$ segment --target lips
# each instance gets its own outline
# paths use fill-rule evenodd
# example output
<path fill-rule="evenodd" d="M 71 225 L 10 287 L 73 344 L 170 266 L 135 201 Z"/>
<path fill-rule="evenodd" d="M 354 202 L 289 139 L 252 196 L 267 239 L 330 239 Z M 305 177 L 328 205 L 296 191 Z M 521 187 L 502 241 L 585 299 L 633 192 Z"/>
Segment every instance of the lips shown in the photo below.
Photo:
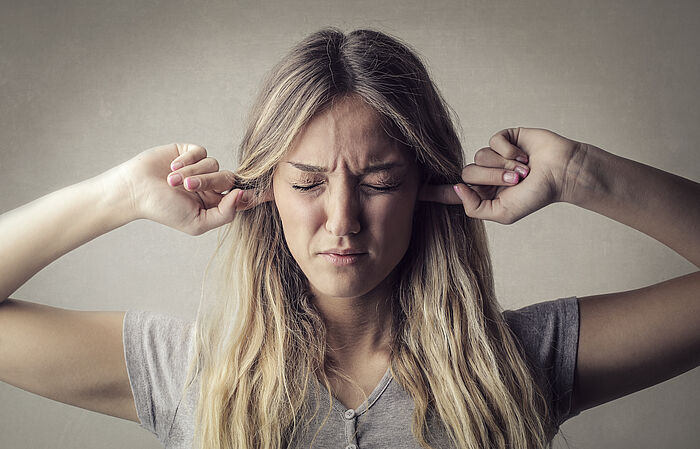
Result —
<path fill-rule="evenodd" d="M 364 254 L 367 252 L 359 249 L 349 248 L 344 249 L 336 248 L 335 249 L 331 249 L 324 251 L 323 251 L 319 254 L 332 254 L 344 256 L 347 255 L 357 255 Z"/>
<path fill-rule="evenodd" d="M 318 253 L 320 257 L 331 264 L 339 267 L 344 266 L 352 265 L 364 260 L 364 256 L 368 254 L 366 250 L 360 248 L 348 247 L 346 248 L 331 248 Z"/>

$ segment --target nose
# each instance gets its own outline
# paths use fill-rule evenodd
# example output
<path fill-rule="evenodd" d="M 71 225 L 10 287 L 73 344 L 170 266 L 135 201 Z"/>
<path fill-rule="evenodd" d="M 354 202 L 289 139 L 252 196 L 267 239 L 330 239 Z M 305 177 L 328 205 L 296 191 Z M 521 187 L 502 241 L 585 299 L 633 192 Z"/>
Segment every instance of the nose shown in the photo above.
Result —
<path fill-rule="evenodd" d="M 352 187 L 346 184 L 342 186 L 339 185 L 330 191 L 327 197 L 326 208 L 326 230 L 336 236 L 344 236 L 359 233 L 361 229 L 359 199 L 356 193 Z"/>

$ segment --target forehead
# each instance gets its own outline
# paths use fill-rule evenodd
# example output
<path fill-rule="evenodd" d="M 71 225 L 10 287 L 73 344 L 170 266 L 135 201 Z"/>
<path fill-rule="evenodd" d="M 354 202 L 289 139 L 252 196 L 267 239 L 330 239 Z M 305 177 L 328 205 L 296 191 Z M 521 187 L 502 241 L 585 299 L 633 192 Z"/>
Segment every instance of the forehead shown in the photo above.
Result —
<path fill-rule="evenodd" d="M 400 143 L 388 136 L 382 125 L 381 116 L 370 106 L 357 97 L 345 97 L 330 107 L 314 116 L 298 135 L 282 162 L 292 161 L 326 168 L 330 171 L 344 167 L 352 171 L 362 169 L 373 164 L 389 162 L 407 162 L 408 158 Z"/>

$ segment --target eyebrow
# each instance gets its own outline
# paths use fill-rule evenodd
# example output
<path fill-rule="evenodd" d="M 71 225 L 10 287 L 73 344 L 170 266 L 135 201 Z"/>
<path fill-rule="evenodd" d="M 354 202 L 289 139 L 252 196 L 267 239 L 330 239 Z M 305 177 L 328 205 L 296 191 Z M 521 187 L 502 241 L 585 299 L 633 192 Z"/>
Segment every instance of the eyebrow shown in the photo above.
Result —
<path fill-rule="evenodd" d="M 393 162 L 388 162 L 386 163 L 375 164 L 361 170 L 360 173 L 362 175 L 384 171 L 388 171 L 394 168 L 403 167 L 405 164 Z M 286 162 L 289 164 L 300 170 L 307 172 L 318 173 L 325 173 L 329 170 L 325 167 L 323 167 L 306 164 L 295 162 Z"/>

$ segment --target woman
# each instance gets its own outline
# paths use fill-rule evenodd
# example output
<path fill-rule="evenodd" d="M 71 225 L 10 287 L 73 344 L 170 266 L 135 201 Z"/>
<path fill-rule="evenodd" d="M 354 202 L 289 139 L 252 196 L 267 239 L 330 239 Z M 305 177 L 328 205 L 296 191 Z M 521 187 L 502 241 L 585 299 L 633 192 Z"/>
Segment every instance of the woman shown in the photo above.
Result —
<path fill-rule="evenodd" d="M 251 447 L 543 447 L 565 420 L 583 410 L 662 381 L 697 366 L 700 360 L 698 272 L 638 290 L 584 298 L 566 298 L 503 314 L 496 300 L 482 219 L 509 224 L 555 201 L 569 202 L 610 217 L 655 237 L 698 266 L 700 245 L 694 226 L 700 219 L 700 185 L 542 129 L 512 128 L 498 132 L 467 166 L 447 108 L 420 61 L 407 46 L 381 33 L 361 29 L 347 35 L 329 28 L 307 37 L 272 70 L 252 111 L 235 173 L 222 170 L 200 145 L 176 144 L 155 147 L 96 177 L 41 198 L 1 217 L 2 252 L 17 257 L 1 261 L 0 318 L 0 380 L 46 397 L 137 422 L 155 433 L 166 447 L 246 448 Z M 203 301 L 194 324 L 147 312 L 95 313 L 66 311 L 8 298 L 19 286 L 47 264 L 90 239 L 138 218 L 146 218 L 195 235 L 225 225 L 219 250 L 220 290 Z"/>

